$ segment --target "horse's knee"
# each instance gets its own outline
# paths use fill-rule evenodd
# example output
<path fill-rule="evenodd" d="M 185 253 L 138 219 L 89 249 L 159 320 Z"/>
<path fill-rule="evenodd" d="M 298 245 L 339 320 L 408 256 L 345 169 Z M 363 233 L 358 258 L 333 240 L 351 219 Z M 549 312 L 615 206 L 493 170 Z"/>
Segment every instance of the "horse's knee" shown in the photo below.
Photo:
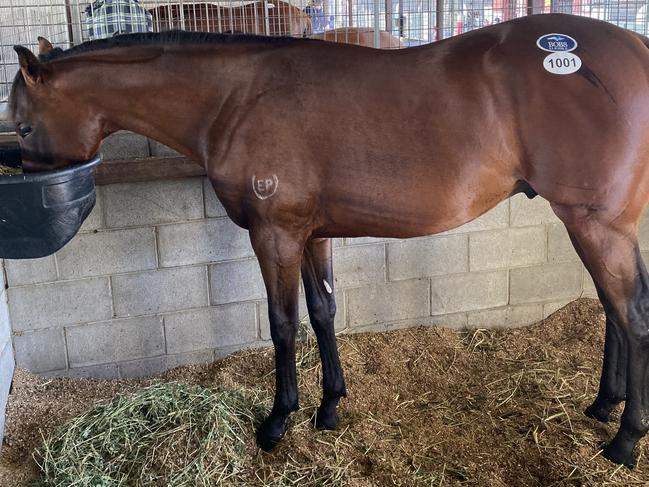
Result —
<path fill-rule="evenodd" d="M 299 326 L 299 320 L 295 319 L 292 319 L 283 313 L 271 312 L 269 317 L 270 319 L 270 332 L 273 343 L 277 345 L 290 345 L 294 342 Z"/>
<path fill-rule="evenodd" d="M 315 329 L 328 327 L 333 323 L 336 312 L 336 305 L 333 297 L 329 299 L 315 300 L 308 303 L 309 315 L 312 325 Z"/>

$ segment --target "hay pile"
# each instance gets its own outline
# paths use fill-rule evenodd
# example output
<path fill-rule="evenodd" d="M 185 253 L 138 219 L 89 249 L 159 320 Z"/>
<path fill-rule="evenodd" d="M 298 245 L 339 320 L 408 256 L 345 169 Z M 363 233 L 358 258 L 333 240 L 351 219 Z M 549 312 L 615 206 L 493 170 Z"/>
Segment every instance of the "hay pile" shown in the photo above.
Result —
<path fill-rule="evenodd" d="M 117 447 L 110 453 L 124 465 L 133 462 L 132 475 L 125 483 L 52 483 L 44 485 L 131 486 L 237 485 L 233 478 L 251 486 L 457 486 L 568 486 L 597 485 L 625 486 L 649 484 L 649 439 L 642 441 L 637 469 L 631 471 L 611 464 L 599 456 L 601 444 L 610 439 L 617 428 L 618 411 L 610 425 L 602 425 L 581 414 L 596 394 L 603 346 L 604 317 L 596 300 L 580 300 L 562 309 L 540 324 L 516 330 L 457 332 L 433 327 L 339 337 L 341 356 L 346 373 L 349 397 L 341 402 L 339 431 L 315 432 L 309 421 L 320 399 L 319 358 L 311 336 L 300 344 L 298 361 L 302 409 L 293 417 L 292 427 L 280 446 L 270 454 L 261 453 L 254 447 L 253 412 L 266 409 L 274 381 L 272 352 L 267 349 L 240 353 L 214 364 L 181 368 L 149 381 L 93 381 L 73 379 L 46 380 L 20 372 L 10 402 L 5 446 L 0 461 L 0 486 L 24 485 L 22 479 L 39 474 L 29 454 L 41 443 L 39 427 L 48 435 L 69 418 L 77 417 L 99 398 L 110 397 L 117 391 L 137 391 L 143 386 L 171 382 L 124 397 L 71 421 L 72 428 L 48 442 L 39 458 L 44 469 L 70 458 L 83 465 L 87 459 L 109 472 L 112 462 L 95 462 L 94 447 L 76 452 L 76 446 L 100 432 L 121 431 L 122 441 L 131 441 L 129 459 L 121 458 Z M 237 419 L 227 445 L 209 446 L 210 430 L 220 421 L 204 422 L 222 390 L 260 391 L 234 415 Z M 117 410 L 129 411 L 128 402 L 154 391 L 167 398 L 169 387 L 180 394 L 178 409 L 167 401 L 160 414 L 150 415 L 151 406 L 134 411 L 167 426 L 129 425 L 130 430 L 105 423 Z M 199 465 L 217 465 L 232 475 L 230 482 L 171 481 L 173 475 Z M 181 400 L 192 390 L 198 404 L 205 400 L 199 421 Z M 156 442 L 163 447 L 136 449 L 141 437 L 154 430 L 162 434 Z M 68 448 L 53 449 L 68 437 Z M 212 452 L 202 456 L 201 441 Z M 164 431 L 184 431 L 170 435 L 166 444 Z M 101 424 L 96 412 L 105 412 Z"/>
<path fill-rule="evenodd" d="M 5 175 L 11 175 L 22 174 L 23 172 L 22 168 L 20 167 L 12 167 L 8 166 L 0 165 L 0 176 Z"/>
<path fill-rule="evenodd" d="M 201 387 L 172 382 L 158 384 L 106 401 L 62 426 L 53 433 L 35 453 L 35 458 L 43 473 L 42 486 L 129 486 L 140 485 L 199 486 L 220 485 L 245 486 L 251 483 L 246 477 L 245 460 L 250 453 L 248 438 L 254 433 L 255 420 L 267 409 L 268 401 L 253 391 L 214 391 Z"/>

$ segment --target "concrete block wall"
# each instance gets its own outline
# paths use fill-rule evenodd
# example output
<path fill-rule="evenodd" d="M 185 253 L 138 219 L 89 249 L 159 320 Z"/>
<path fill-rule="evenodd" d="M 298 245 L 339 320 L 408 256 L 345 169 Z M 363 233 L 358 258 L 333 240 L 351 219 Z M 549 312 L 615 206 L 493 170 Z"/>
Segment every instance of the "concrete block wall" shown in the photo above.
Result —
<path fill-rule="evenodd" d="M 5 418 L 5 410 L 14 370 L 14 358 L 13 347 L 11 341 L 11 327 L 9 319 L 9 313 L 7 305 L 7 294 L 5 290 L 5 282 L 4 262 L 0 259 L 0 361 L 0 446 L 1 448 L 4 430 Z"/>
<path fill-rule="evenodd" d="M 210 360 L 240 348 L 269 344 L 269 330 L 263 281 L 246 232 L 230 222 L 204 177 L 143 183 L 117 184 L 98 188 L 98 204 L 79 234 L 59 253 L 43 259 L 6 262 L 9 307 L 17 365 L 39 373 L 110 377 L 144 375 L 184 363 Z M 334 240 L 335 289 L 338 300 L 337 329 L 352 332 L 431 324 L 479 327 L 523 325 L 535 322 L 575 298 L 595 295 L 591 281 L 572 249 L 566 233 L 543 199 L 520 195 L 502 203 L 473 222 L 440 235 L 407 240 L 362 238 Z M 649 238 L 649 225 L 642 224 L 641 233 Z M 299 313 L 306 316 L 306 307 L 302 296 Z"/>
<path fill-rule="evenodd" d="M 6 261 L 7 294 L 16 364 L 42 374 L 109 377 L 146 375 L 186 363 L 207 361 L 242 348 L 271 344 L 263 281 L 246 232 L 232 224 L 204 177 L 142 183 L 116 184 L 98 188 L 97 206 L 76 237 L 54 256 L 30 261 Z M 567 234 L 545 200 L 516 195 L 469 224 L 439 235 L 406 240 L 363 238 L 334 240 L 335 283 L 338 306 L 335 329 L 347 332 L 382 330 L 418 325 L 443 325 L 453 327 L 519 326 L 534 323 L 579 296 L 595 296 L 594 286 L 571 246 Z M 139 136 L 125 133 L 110 138 L 102 149 L 107 159 L 172 154 L 168 148 Z M 640 229 L 641 249 L 649 252 L 649 218 L 644 218 Z M 303 295 L 300 300 L 300 316 L 307 316 Z"/>

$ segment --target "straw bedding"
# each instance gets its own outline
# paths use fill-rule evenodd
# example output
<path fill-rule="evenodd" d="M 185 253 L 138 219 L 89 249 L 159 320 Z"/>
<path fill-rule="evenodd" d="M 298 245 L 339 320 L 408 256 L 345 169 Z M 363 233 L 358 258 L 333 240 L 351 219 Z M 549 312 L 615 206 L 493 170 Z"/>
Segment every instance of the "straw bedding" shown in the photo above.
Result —
<path fill-rule="evenodd" d="M 153 379 L 122 381 L 40 378 L 19 370 L 9 404 L 5 442 L 0 463 L 0 486 L 24 485 L 30 479 L 34 485 L 133 486 L 247 485 L 252 486 L 517 486 L 646 485 L 649 481 L 649 439 L 640 443 L 638 467 L 632 471 L 610 464 L 599 455 L 601 445 L 612 437 L 617 427 L 619 409 L 610 425 L 602 425 L 581 414 L 596 394 L 603 347 L 604 317 L 597 301 L 582 299 L 567 306 L 539 324 L 519 329 L 497 331 L 477 330 L 461 332 L 439 328 L 420 328 L 338 337 L 349 394 L 340 407 L 341 424 L 336 432 L 317 432 L 308 421 L 319 401 L 321 369 L 313 338 L 309 336 L 299 344 L 298 365 L 302 409 L 293 417 L 291 429 L 279 447 L 270 454 L 260 453 L 254 445 L 254 428 L 270 404 L 273 382 L 273 354 L 269 349 L 242 352 L 212 364 L 179 368 Z"/>

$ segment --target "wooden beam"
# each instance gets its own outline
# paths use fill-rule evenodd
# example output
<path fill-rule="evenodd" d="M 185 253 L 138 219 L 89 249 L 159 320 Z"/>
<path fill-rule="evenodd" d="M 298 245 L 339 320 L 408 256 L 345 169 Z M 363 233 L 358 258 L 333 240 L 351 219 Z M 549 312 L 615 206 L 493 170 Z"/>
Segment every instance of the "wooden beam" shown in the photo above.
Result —
<path fill-rule="evenodd" d="M 203 176 L 207 173 L 203 167 L 190 159 L 182 156 L 173 156 L 169 157 L 157 157 L 129 160 L 111 160 L 102 162 L 97 168 L 96 185 L 104 185 L 116 183 L 122 183 L 143 182 L 164 179 L 170 179 Z"/>

